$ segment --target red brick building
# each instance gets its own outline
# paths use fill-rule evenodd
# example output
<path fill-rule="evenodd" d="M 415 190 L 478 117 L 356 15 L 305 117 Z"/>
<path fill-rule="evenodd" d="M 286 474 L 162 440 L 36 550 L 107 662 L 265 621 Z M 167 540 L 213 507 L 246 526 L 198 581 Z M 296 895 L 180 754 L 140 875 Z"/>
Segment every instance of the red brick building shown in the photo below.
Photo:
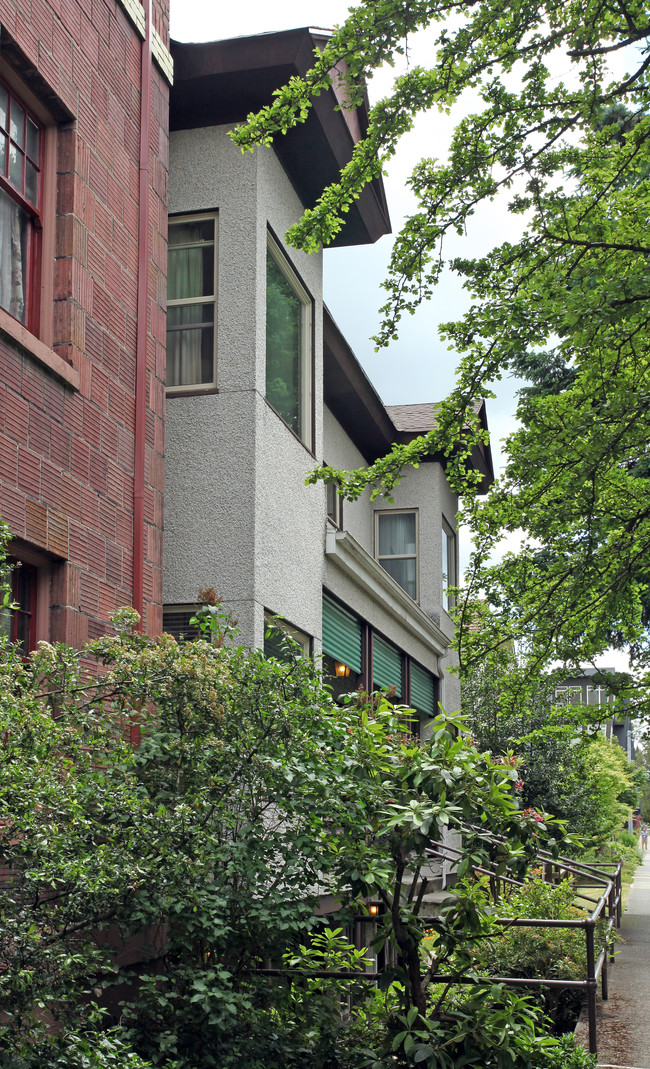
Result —
<path fill-rule="evenodd" d="M 0 0 L 0 516 L 10 528 L 14 591 L 21 610 L 3 624 L 30 649 L 38 639 L 65 640 L 76 646 L 102 633 L 112 611 L 131 603 L 142 613 L 144 629 L 153 634 L 160 629 L 164 426 L 166 233 L 169 79 L 168 0 L 153 0 L 152 12 L 133 0 Z"/>

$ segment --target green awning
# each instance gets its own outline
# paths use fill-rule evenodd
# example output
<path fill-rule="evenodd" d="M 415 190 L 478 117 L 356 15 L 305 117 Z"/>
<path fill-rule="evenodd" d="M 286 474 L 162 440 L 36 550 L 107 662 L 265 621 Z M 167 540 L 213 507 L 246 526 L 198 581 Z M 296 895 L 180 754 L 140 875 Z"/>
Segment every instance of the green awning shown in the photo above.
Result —
<path fill-rule="evenodd" d="M 382 687 L 396 687 L 396 695 L 401 695 L 402 685 L 402 655 L 400 651 L 378 636 L 373 635 L 373 681 L 375 685 Z"/>
<path fill-rule="evenodd" d="M 362 669 L 361 637 L 362 639 L 361 621 L 336 603 L 324 596 L 323 601 L 323 652 L 349 667 L 356 673 L 360 673 Z"/>

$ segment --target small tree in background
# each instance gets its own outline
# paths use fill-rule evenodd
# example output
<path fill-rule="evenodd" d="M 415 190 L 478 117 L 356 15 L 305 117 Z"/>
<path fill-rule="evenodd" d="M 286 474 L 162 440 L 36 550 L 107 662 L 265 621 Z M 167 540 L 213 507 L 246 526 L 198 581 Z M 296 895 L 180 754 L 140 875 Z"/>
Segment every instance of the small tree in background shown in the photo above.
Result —
<path fill-rule="evenodd" d="M 528 676 L 526 666 L 511 649 L 503 648 L 491 654 L 482 665 L 474 668 L 463 681 L 463 707 L 477 745 L 495 755 L 511 753 L 517 758 L 522 806 L 547 810 L 567 823 L 572 833 L 584 839 L 586 845 L 600 845 L 623 826 L 630 808 L 636 807 L 641 778 L 618 744 L 608 742 L 602 734 L 597 717 L 601 711 L 589 706 L 568 704 L 555 696 L 556 680 L 552 675 L 541 679 Z M 612 707 L 604 710 L 610 717 Z"/>

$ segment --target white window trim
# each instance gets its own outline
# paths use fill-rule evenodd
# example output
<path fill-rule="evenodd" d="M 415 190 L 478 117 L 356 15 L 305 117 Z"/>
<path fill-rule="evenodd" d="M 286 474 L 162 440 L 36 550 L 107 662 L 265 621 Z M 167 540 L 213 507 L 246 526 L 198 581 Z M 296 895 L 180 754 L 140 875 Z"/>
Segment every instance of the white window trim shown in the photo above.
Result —
<path fill-rule="evenodd" d="M 211 382 L 195 383 L 182 385 L 166 386 L 167 395 L 172 396 L 202 392 L 214 392 L 217 386 L 217 346 L 218 306 L 217 301 L 219 281 L 218 268 L 219 224 L 218 212 L 213 212 L 169 215 L 169 227 L 176 223 L 197 222 L 204 220 L 214 220 L 214 263 L 213 268 L 214 290 L 213 295 L 194 298 L 172 299 L 167 299 L 167 308 L 198 304 L 212 304 L 214 311 L 213 350 L 213 377 Z"/>
<path fill-rule="evenodd" d="M 267 250 L 297 296 L 302 306 L 300 335 L 301 395 L 301 422 L 299 438 L 311 451 L 313 447 L 312 436 L 312 333 L 313 299 L 271 232 L 267 230 Z M 285 424 L 289 426 L 267 397 L 267 402 Z"/>
<path fill-rule="evenodd" d="M 416 565 L 415 602 L 419 604 L 420 585 L 419 587 L 420 574 L 419 561 L 420 557 L 419 550 L 419 509 L 393 509 L 375 510 L 374 538 L 375 542 L 375 558 L 381 566 L 383 560 L 409 560 L 415 558 Z M 379 555 L 379 529 L 380 517 L 386 515 L 415 515 L 415 554 L 401 554 Z M 409 596 L 407 590 L 403 591 Z M 401 584 L 397 583 L 402 590 Z"/>
<path fill-rule="evenodd" d="M 448 613 L 455 603 L 455 598 L 447 593 L 448 588 L 457 586 L 458 568 L 457 554 L 458 554 L 456 531 L 443 515 L 441 529 L 441 575 L 442 591 L 441 602 L 443 610 Z M 447 536 L 448 544 L 452 548 L 451 561 L 447 552 L 447 561 L 445 561 L 443 533 Z M 447 587 L 445 587 L 445 564 L 450 575 L 447 576 Z"/>

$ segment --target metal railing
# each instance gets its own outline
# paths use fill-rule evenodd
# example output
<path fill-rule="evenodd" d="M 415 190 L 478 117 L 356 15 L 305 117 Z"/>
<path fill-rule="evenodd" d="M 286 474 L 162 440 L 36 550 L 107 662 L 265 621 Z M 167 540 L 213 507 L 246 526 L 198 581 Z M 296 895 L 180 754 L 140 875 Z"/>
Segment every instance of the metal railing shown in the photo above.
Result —
<path fill-rule="evenodd" d="M 431 976 L 432 982 L 453 982 L 458 984 L 495 983 L 519 987 L 582 989 L 586 993 L 589 1045 L 590 1053 L 597 1054 L 597 1031 L 596 1000 L 598 983 L 600 979 L 602 1000 L 608 999 L 608 963 L 614 963 L 613 930 L 620 927 L 622 907 L 622 863 L 583 863 L 561 856 L 556 858 L 544 851 L 538 851 L 535 861 L 535 869 L 541 867 L 544 883 L 555 884 L 570 878 L 573 882 L 576 899 L 593 907 L 584 918 L 566 919 L 495 917 L 494 922 L 504 928 L 523 927 L 583 929 L 585 933 L 586 955 L 586 976 L 584 980 L 567 980 L 552 978 L 497 977 L 454 977 L 438 975 Z M 495 871 L 492 866 L 474 866 L 474 872 L 488 876 L 491 894 L 496 905 L 503 896 L 503 889 L 524 886 L 524 881 Z M 465 855 L 463 851 L 446 843 L 435 843 L 427 853 L 432 857 L 459 863 Z M 489 834 L 488 839 L 496 844 L 506 841 L 501 837 Z M 598 947 L 596 941 L 598 922 L 602 923 Z M 596 899 L 593 895 L 600 887 L 600 893 Z M 486 838 L 485 830 L 480 829 L 481 835 Z"/>
<path fill-rule="evenodd" d="M 586 974 L 585 980 L 568 980 L 556 978 L 449 975 L 438 974 L 431 976 L 430 982 L 463 985 L 499 984 L 522 988 L 579 990 L 586 993 L 589 1047 L 590 1053 L 597 1054 L 597 1025 L 596 1010 L 597 988 L 600 980 L 602 1000 L 608 999 L 608 965 L 614 961 L 613 946 L 613 929 L 620 927 L 622 907 L 622 863 L 582 863 L 566 857 L 555 857 L 544 851 L 537 851 L 533 869 L 541 868 L 543 882 L 555 885 L 567 879 L 572 879 L 575 899 L 588 911 L 583 918 L 561 919 L 509 917 L 493 917 L 494 923 L 506 930 L 518 927 L 543 928 L 581 929 L 585 932 Z M 264 968 L 255 971 L 264 975 L 291 978 L 325 978 L 340 980 L 377 982 L 382 971 L 362 971 L 300 970 Z M 486 864 L 471 867 L 474 873 L 488 877 L 491 896 L 496 906 L 508 890 L 524 887 L 525 880 L 497 870 L 495 865 Z M 465 851 L 448 843 L 437 842 L 424 852 L 430 861 L 445 860 L 457 865 L 465 856 Z M 482 829 L 475 829 L 481 836 L 496 845 L 507 841 Z M 378 922 L 381 918 L 363 914 L 353 919 L 365 923 Z"/>

